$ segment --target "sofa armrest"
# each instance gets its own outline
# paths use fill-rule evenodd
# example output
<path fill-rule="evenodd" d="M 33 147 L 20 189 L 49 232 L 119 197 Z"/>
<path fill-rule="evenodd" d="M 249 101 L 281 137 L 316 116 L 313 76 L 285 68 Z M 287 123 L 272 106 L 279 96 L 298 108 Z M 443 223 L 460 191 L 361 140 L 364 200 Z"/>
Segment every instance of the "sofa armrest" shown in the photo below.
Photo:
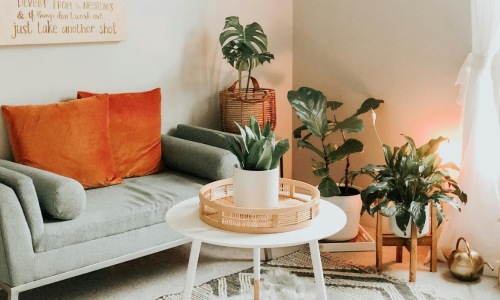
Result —
<path fill-rule="evenodd" d="M 82 185 L 78 181 L 50 172 L 32 167 L 5 160 L 0 160 L 0 166 L 23 174 L 31 178 L 35 188 L 42 211 L 53 218 L 64 220 L 68 220 L 76 218 L 84 209 L 86 205 L 86 195 Z"/>
<path fill-rule="evenodd" d="M 10 286 L 15 286 L 30 282 L 34 280 L 34 254 L 30 231 L 20 203 L 15 193 L 10 187 L 0 184 L 0 280 Z"/>
<path fill-rule="evenodd" d="M 238 161 L 235 155 L 227 150 L 211 146 L 204 144 L 178 138 L 172 136 L 162 135 L 162 157 L 165 165 L 169 168 L 184 172 L 195 176 L 212 180 L 218 180 L 232 177 L 233 173 L 234 165 L 238 165 Z"/>

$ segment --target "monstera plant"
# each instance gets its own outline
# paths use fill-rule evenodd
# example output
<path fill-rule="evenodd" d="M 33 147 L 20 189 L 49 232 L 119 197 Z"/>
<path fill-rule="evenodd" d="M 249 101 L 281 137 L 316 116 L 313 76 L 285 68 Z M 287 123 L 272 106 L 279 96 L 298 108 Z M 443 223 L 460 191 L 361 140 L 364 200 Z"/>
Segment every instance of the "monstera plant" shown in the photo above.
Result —
<path fill-rule="evenodd" d="M 345 119 L 340 120 L 335 113 L 344 103 L 336 101 L 328 101 L 322 92 L 308 87 L 302 87 L 295 91 L 288 91 L 288 99 L 294 111 L 301 121 L 304 124 L 293 131 L 293 136 L 298 139 L 298 147 L 311 150 L 319 159 L 312 159 L 312 168 L 314 175 L 321 178 L 321 182 L 318 187 L 322 197 L 330 197 L 343 194 L 349 196 L 349 191 L 348 187 L 353 183 L 349 181 L 350 155 L 363 151 L 364 147 L 362 142 L 353 138 L 347 138 L 347 133 L 357 133 L 362 132 L 364 126 L 362 121 L 358 116 L 378 107 L 378 106 L 385 101 L 372 98 L 366 99 L 355 113 Z M 330 166 L 335 163 L 338 163 L 343 160 L 347 161 L 344 168 L 344 188 L 341 190 L 330 174 Z M 341 144 L 336 144 L 328 140 L 332 134 L 337 134 L 342 142 Z M 311 141 L 312 137 L 316 139 L 321 143 L 320 147 L 315 146 Z M 329 111 L 333 112 L 332 118 L 328 120 L 327 113 Z"/>
<path fill-rule="evenodd" d="M 265 62 L 269 62 L 275 57 L 267 49 L 268 41 L 263 29 L 259 24 L 255 22 L 243 27 L 239 22 L 239 18 L 235 16 L 230 16 L 225 19 L 225 25 L 223 31 L 218 38 L 221 46 L 224 59 L 238 71 L 239 81 L 239 89 L 242 90 L 242 72 L 248 72 L 246 87 L 247 93 L 252 70 Z"/>

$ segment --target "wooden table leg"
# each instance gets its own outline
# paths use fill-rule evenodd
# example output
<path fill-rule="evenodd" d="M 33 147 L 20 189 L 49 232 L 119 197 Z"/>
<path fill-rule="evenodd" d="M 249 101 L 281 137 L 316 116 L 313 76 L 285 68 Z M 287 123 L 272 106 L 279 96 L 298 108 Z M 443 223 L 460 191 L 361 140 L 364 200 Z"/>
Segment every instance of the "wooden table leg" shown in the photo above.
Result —
<path fill-rule="evenodd" d="M 312 261 L 315 280 L 318 296 L 320 300 L 327 300 L 326 291 L 325 281 L 324 280 L 320 254 L 318 241 L 310 241 L 309 245 L 311 256 Z"/>
<path fill-rule="evenodd" d="M 253 249 L 254 279 L 254 298 L 255 300 L 259 300 L 260 298 L 260 248 L 255 248 Z"/>
<path fill-rule="evenodd" d="M 187 300 L 191 299 L 191 295 L 193 288 L 194 281 L 197 267 L 198 261 L 201 245 L 201 241 L 197 240 L 193 240 L 192 242 L 189 260 L 186 280 L 182 298 L 183 300 Z"/>

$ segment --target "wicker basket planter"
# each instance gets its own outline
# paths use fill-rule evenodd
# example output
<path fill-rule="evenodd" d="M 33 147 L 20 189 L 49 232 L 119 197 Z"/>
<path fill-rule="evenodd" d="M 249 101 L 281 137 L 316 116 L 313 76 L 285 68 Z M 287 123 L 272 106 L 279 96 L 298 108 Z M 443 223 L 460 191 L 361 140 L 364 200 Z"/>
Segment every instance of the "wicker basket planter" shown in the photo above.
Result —
<path fill-rule="evenodd" d="M 276 102 L 275 91 L 272 89 L 260 88 L 258 82 L 255 78 L 251 77 L 253 88 L 249 88 L 246 94 L 246 89 L 242 90 L 236 88 L 238 81 L 237 81 L 227 89 L 219 92 L 220 104 L 221 125 L 223 131 L 233 133 L 239 133 L 239 130 L 235 123 L 236 122 L 243 125 L 249 125 L 250 116 L 253 115 L 258 122 L 261 129 L 267 121 L 270 121 L 271 129 L 274 130 L 276 125 Z"/>
<path fill-rule="evenodd" d="M 277 208 L 262 208 L 261 209 L 236 207 L 232 201 L 233 189 L 233 179 L 229 178 L 208 184 L 201 188 L 199 193 L 200 203 L 199 216 L 202 221 L 214 227 L 230 231 L 249 233 L 273 233 L 290 231 L 300 229 L 308 226 L 312 223 L 314 218 L 319 214 L 319 191 L 311 185 L 295 180 L 281 178 L 279 188 L 279 200 Z"/>

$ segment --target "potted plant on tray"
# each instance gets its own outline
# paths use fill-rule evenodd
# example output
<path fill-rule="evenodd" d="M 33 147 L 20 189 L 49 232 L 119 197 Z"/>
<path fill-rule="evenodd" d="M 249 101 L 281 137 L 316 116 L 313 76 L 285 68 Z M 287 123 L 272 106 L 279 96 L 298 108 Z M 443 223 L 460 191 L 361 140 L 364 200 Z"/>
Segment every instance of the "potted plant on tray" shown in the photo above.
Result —
<path fill-rule="evenodd" d="M 411 234 L 410 228 L 412 220 L 418 230 L 417 237 L 423 236 L 429 232 L 429 204 L 434 203 L 436 208 L 438 227 L 444 218 L 440 201 L 444 202 L 455 208 L 460 210 L 459 204 L 455 198 L 459 199 L 463 204 L 467 203 L 467 196 L 460 188 L 456 181 L 450 177 L 446 168 L 454 165 L 441 165 L 442 160 L 437 152 L 438 145 L 447 139 L 442 136 L 431 140 L 417 148 L 414 141 L 411 137 L 403 135 L 406 141 L 404 145 L 392 149 L 387 145 L 382 145 L 385 161 L 384 165 L 367 165 L 359 171 L 351 172 L 348 177 L 352 180 L 360 174 L 369 175 L 372 179 L 372 183 L 362 191 L 361 196 L 363 204 L 363 212 L 367 211 L 372 217 L 379 209 L 383 216 L 389 217 L 389 227 L 397 236 L 409 238 Z"/>
<path fill-rule="evenodd" d="M 334 113 L 331 120 L 327 116 L 327 110 L 334 112 L 341 107 L 343 103 L 336 101 L 328 101 L 323 93 L 308 87 L 302 87 L 295 91 L 288 91 L 288 99 L 292 108 L 303 124 L 293 131 L 294 138 L 299 139 L 297 147 L 309 149 L 318 156 L 320 160 L 312 159 L 312 167 L 314 175 L 320 177 L 321 181 L 318 187 L 322 198 L 332 202 L 342 208 L 347 215 L 348 224 L 339 232 L 325 240 L 330 241 L 346 241 L 355 238 L 358 232 L 361 208 L 360 189 L 353 186 L 351 178 L 348 177 L 350 165 L 350 155 L 363 151 L 364 145 L 358 139 L 347 138 L 346 134 L 363 132 L 363 122 L 358 116 L 378 107 L 384 101 L 372 98 L 366 99 L 354 114 L 343 120 L 339 120 Z M 330 166 L 345 160 L 343 184 L 337 184 L 330 174 Z M 327 140 L 335 133 L 340 136 L 342 143 L 338 145 Z M 311 142 L 311 138 L 315 138 L 321 142 L 319 148 Z"/>
<path fill-rule="evenodd" d="M 274 55 L 267 50 L 268 42 L 267 36 L 264 32 L 263 28 L 258 23 L 254 22 L 244 27 L 239 23 L 239 18 L 235 16 L 230 16 L 225 19 L 225 23 L 223 31 L 218 38 L 221 46 L 223 57 L 228 63 L 238 71 L 238 80 L 228 88 L 220 92 L 221 125 L 224 131 L 237 133 L 238 129 L 233 122 L 237 121 L 241 124 L 249 125 L 249 117 L 252 113 L 262 127 L 269 120 L 273 131 L 276 124 L 276 114 L 275 91 L 272 89 L 260 88 L 257 80 L 251 76 L 252 70 L 258 66 L 274 59 Z M 246 84 L 243 88 L 243 73 L 247 72 Z M 249 88 L 251 79 L 254 88 Z M 238 88 L 235 87 L 238 82 Z"/>
<path fill-rule="evenodd" d="M 268 121 L 262 130 L 262 132 L 255 118 L 251 115 L 250 120 L 250 126 L 236 124 L 240 130 L 241 138 L 235 136 L 221 135 L 227 143 L 231 152 L 236 155 L 239 161 L 239 165 L 235 166 L 233 178 L 233 191 L 234 189 L 233 201 L 236 206 L 254 208 L 272 208 L 276 207 L 278 203 L 279 171 L 278 165 L 281 157 L 287 152 L 290 146 L 288 139 L 283 139 L 276 143 L 274 134 Z"/>

